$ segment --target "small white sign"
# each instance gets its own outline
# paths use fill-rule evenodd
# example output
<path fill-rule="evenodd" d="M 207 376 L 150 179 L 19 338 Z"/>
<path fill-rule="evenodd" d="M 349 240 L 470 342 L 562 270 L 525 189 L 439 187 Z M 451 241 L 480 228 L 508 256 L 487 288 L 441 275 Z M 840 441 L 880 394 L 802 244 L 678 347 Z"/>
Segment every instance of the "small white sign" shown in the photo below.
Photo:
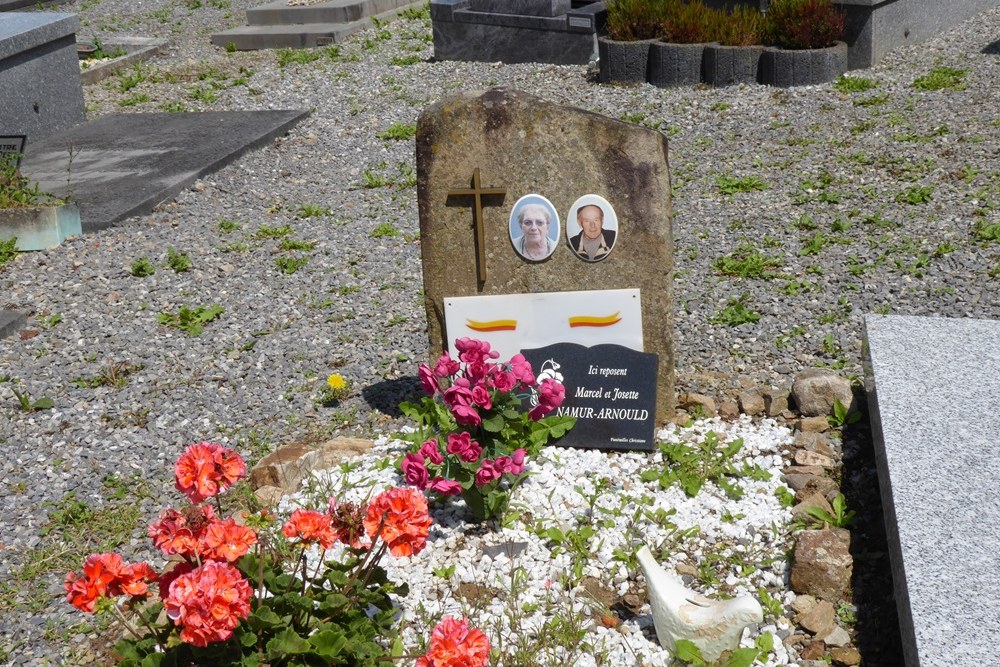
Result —
<path fill-rule="evenodd" d="M 499 351 L 501 361 L 505 361 L 522 350 L 542 347 L 563 342 L 592 346 L 600 344 L 615 344 L 643 352 L 643 344 L 640 291 L 636 289 L 560 292 L 445 298 L 444 303 L 446 332 L 450 354 L 457 356 L 454 340 L 461 338 L 473 338 L 489 342 L 493 350 Z"/>

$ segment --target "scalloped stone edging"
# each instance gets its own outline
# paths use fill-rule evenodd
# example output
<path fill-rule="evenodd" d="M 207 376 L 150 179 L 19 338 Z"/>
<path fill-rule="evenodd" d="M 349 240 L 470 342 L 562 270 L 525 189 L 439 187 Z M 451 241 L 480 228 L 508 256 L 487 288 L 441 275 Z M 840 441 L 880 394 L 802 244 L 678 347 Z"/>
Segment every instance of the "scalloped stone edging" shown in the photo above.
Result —
<path fill-rule="evenodd" d="M 600 37 L 598 41 L 600 81 L 604 83 L 647 83 L 664 88 L 704 83 L 718 87 L 748 83 L 785 87 L 821 84 L 832 81 L 848 70 L 848 48 L 846 43 L 838 42 L 830 47 L 818 49 L 790 50 L 756 45 L 743 47 L 709 44 L 680 44 L 655 40 L 621 41 Z"/>

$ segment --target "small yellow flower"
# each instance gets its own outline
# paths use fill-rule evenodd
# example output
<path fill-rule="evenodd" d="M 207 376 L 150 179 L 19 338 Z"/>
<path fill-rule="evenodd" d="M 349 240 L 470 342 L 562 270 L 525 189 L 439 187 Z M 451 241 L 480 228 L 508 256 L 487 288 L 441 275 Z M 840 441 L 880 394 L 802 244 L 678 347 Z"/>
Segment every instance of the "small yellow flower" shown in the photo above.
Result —
<path fill-rule="evenodd" d="M 327 379 L 327 385 L 331 390 L 338 391 L 343 391 L 347 387 L 347 382 L 340 374 L 330 374 Z"/>

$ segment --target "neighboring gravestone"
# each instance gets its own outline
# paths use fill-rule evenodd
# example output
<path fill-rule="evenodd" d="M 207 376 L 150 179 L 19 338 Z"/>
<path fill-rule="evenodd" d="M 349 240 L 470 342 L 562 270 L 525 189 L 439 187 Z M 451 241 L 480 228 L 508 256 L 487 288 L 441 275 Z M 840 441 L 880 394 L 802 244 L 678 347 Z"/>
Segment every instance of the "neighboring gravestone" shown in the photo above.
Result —
<path fill-rule="evenodd" d="M 54 133 L 71 127 L 85 119 L 84 103 L 75 35 L 80 23 L 76 14 L 37 12 L 8 12 L 0 17 L 0 135 L 27 134 L 29 144 Z"/>
<path fill-rule="evenodd" d="M 519 91 L 498 89 L 449 97 L 428 108 L 419 118 L 417 133 L 418 194 L 425 297 L 432 359 L 447 349 L 444 301 L 447 297 L 613 289 L 640 289 L 644 351 L 659 355 L 657 419 L 673 415 L 674 383 L 671 202 L 666 139 L 661 133 L 574 108 L 553 104 Z M 529 193 L 542 196 L 566 223 L 551 254 L 542 261 L 529 261 L 518 252 L 512 237 L 514 203 Z M 611 251 L 596 261 L 587 261 L 570 246 L 568 234 L 577 218 L 567 219 L 583 196 L 611 204 L 617 216 L 616 235 L 610 236 Z"/>

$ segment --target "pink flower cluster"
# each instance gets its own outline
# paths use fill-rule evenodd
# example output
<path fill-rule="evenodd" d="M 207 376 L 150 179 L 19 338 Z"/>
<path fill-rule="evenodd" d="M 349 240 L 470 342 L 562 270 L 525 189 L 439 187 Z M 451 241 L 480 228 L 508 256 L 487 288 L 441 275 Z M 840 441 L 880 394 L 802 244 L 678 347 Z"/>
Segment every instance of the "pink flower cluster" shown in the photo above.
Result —
<path fill-rule="evenodd" d="M 455 455 L 463 462 L 473 464 L 479 462 L 479 468 L 475 474 L 475 483 L 477 487 L 482 487 L 498 479 L 505 473 L 517 476 L 523 473 L 526 454 L 525 449 L 517 449 L 509 456 L 499 456 L 494 459 L 479 459 L 484 449 L 476 442 L 471 440 L 471 435 L 467 432 L 449 434 L 446 449 L 447 454 Z M 459 495 L 462 490 L 462 484 L 439 475 L 431 476 L 431 470 L 444 464 L 445 458 L 436 439 L 430 439 L 423 443 L 418 451 L 409 453 L 404 456 L 401 467 L 406 483 L 423 490 L 435 491 L 444 495 Z"/>

